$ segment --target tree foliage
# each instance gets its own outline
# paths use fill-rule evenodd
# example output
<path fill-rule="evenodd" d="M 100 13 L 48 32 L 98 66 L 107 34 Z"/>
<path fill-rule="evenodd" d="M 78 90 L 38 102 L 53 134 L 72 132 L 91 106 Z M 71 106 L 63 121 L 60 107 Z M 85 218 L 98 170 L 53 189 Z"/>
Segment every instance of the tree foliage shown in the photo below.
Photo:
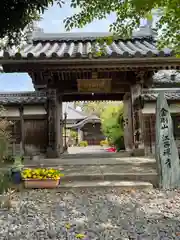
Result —
<path fill-rule="evenodd" d="M 121 150 L 124 143 L 123 140 L 124 131 L 123 130 L 123 103 L 118 101 L 108 102 L 104 102 L 100 101 L 98 102 L 92 102 L 84 103 L 80 105 L 83 111 L 84 112 L 89 115 L 95 114 L 96 116 L 100 117 L 101 121 L 101 126 L 103 134 L 106 136 L 109 142 L 119 147 L 120 144 L 121 148 Z"/>
<path fill-rule="evenodd" d="M 86 102 L 88 103 L 83 103 L 81 106 L 83 112 L 88 115 L 95 115 L 99 117 L 100 117 L 101 113 L 105 107 L 107 103 L 103 102 Z"/>
<path fill-rule="evenodd" d="M 116 15 L 116 20 L 110 24 L 110 31 L 114 32 L 118 36 L 126 38 L 131 36 L 133 30 L 140 26 L 140 20 L 145 18 L 151 21 L 152 17 L 152 10 L 156 10 L 159 18 L 155 27 L 159 34 L 160 38 L 160 46 L 173 47 L 178 54 L 180 51 L 180 0 L 122 0 L 124 1 L 116 0 L 70 0 L 71 8 L 77 9 L 80 11 L 72 16 L 68 17 L 64 20 L 66 29 L 68 31 L 74 28 L 81 28 L 96 19 L 106 19 L 109 14 L 114 12 Z M 22 1 L 18 0 L 1 0 L 0 15 L 0 39 L 6 38 L 7 45 L 18 44 L 22 37 L 27 31 L 27 27 L 35 20 L 39 19 L 41 14 L 51 5 L 56 2 L 62 8 L 63 4 L 69 2 L 68 0 L 26 0 Z M 105 42 L 111 43 L 112 39 L 105 39 Z"/>
<path fill-rule="evenodd" d="M 113 106 L 119 103 L 115 102 L 108 102 L 98 101 L 96 102 L 88 102 L 78 105 L 81 107 L 83 112 L 88 115 L 95 115 L 99 117 L 101 117 L 101 115 L 106 108 L 111 105 L 113 105 Z"/>
<path fill-rule="evenodd" d="M 31 25 L 32 21 L 36 21 L 36 20 L 40 19 L 40 14 L 43 14 L 46 9 L 55 2 L 57 2 L 61 5 L 62 1 L 54 0 L 22 0 L 24 1 L 16 0 L 1 0 L 0 15 L 0 39 L 4 39 L 5 44 L 10 45 L 19 44 L 19 41 L 25 36 L 27 32 L 29 27 L 31 27 Z"/>
<path fill-rule="evenodd" d="M 116 13 L 116 21 L 110 24 L 110 31 L 121 37 L 127 38 L 131 36 L 133 30 L 139 28 L 141 19 L 145 19 L 152 20 L 152 9 L 158 13 L 158 20 L 155 26 L 160 38 L 159 39 L 160 47 L 164 46 L 174 48 L 178 54 L 180 50 L 180 10 L 180 0 L 126 0 L 122 1 L 118 0 L 71 0 L 71 8 L 80 8 L 80 11 L 72 16 L 65 19 L 65 26 L 67 30 L 71 30 L 73 28 L 81 28 L 96 19 L 106 19 L 108 15 L 112 13 L 112 12 Z"/>
<path fill-rule="evenodd" d="M 101 115 L 102 131 L 104 134 L 112 144 L 117 145 L 119 148 L 119 145 L 122 145 L 122 141 L 124 133 L 123 128 L 123 103 L 119 103 L 121 104 L 111 104 L 105 108 Z"/>

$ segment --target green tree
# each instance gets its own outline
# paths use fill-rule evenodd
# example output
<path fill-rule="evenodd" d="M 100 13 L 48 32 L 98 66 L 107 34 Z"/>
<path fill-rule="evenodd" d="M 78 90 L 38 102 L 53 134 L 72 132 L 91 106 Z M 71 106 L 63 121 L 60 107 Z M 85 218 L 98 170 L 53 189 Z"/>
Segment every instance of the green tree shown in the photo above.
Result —
<path fill-rule="evenodd" d="M 155 10 L 159 18 L 155 27 L 159 34 L 161 46 L 172 47 L 179 53 L 180 51 L 180 8 L 180 0 L 126 0 L 122 1 L 118 0 L 70 0 L 71 7 L 80 10 L 72 16 L 65 19 L 65 26 L 68 31 L 75 27 L 76 28 L 81 28 L 96 19 L 105 19 L 110 13 L 114 12 L 116 15 L 116 20 L 110 26 L 110 30 L 121 37 L 125 37 L 126 38 L 131 36 L 133 30 L 140 26 L 140 20 L 144 18 L 151 20 L 152 18 L 152 10 Z M 6 43 L 9 44 L 19 43 L 26 27 L 35 20 L 39 19 L 40 15 L 44 13 L 47 8 L 54 3 L 57 3 L 62 8 L 64 3 L 69 3 L 69 0 L 26 0 L 22 1 L 18 0 L 1 0 L 0 15 L 0 39 L 6 38 Z M 111 38 L 104 40 L 109 43 L 113 40 L 113 39 Z"/>
<path fill-rule="evenodd" d="M 103 102 L 86 102 L 88 103 L 83 103 L 83 105 L 81 107 L 83 112 L 88 115 L 95 115 L 99 117 L 100 117 L 101 113 L 104 109 L 106 107 L 107 103 Z"/>
<path fill-rule="evenodd" d="M 52 5 L 57 2 L 61 7 L 62 2 L 58 0 L 26 0 L 22 1 L 18 0 L 1 0 L 0 11 L 0 34 L 1 44 L 0 46 L 3 47 L 6 45 L 10 45 L 19 44 L 21 40 L 26 38 L 26 35 L 29 30 L 32 26 L 32 22 L 40 19 L 40 15 L 43 14 L 46 9 L 51 5 Z"/>
<path fill-rule="evenodd" d="M 102 126 L 102 130 L 104 134 L 112 144 L 116 145 L 116 147 L 122 149 L 124 144 L 123 135 L 124 135 L 123 126 L 123 103 L 118 104 L 120 105 L 115 104 L 115 105 L 112 104 L 110 105 L 102 112 L 101 117 Z"/>
<path fill-rule="evenodd" d="M 65 26 L 67 30 L 71 30 L 73 28 L 81 28 L 90 23 L 96 19 L 106 19 L 109 14 L 113 12 L 116 13 L 116 20 L 110 26 L 110 31 L 121 37 L 131 37 L 132 31 L 140 26 L 141 19 L 148 19 L 150 22 L 152 19 L 152 12 L 154 11 L 158 16 L 158 20 L 154 27 L 157 31 L 159 35 L 159 39 L 160 47 L 164 46 L 169 47 L 173 47 L 177 53 L 180 53 L 180 13 L 180 1 L 178 0 L 123 0 L 125 1 L 115 0 L 71 0 L 71 8 L 80 8 L 80 11 L 72 16 L 65 19 Z M 110 43 L 112 41 L 112 37 L 108 39 L 104 39 Z M 101 38 L 101 43 L 103 41 Z"/>
<path fill-rule="evenodd" d="M 101 101 L 94 102 L 96 101 L 92 102 L 87 102 L 79 105 L 82 109 L 83 112 L 88 115 L 95 115 L 99 117 L 100 117 L 103 112 L 108 106 L 113 105 L 113 106 L 119 103 L 117 102 L 113 102 L 107 101 L 109 102 Z"/>

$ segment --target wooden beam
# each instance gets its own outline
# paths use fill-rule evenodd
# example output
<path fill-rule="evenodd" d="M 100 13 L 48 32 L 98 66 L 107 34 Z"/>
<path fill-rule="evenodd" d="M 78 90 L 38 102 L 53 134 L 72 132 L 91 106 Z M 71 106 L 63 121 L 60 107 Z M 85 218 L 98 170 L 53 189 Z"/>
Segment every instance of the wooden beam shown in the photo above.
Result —
<path fill-rule="evenodd" d="M 19 108 L 20 118 L 20 127 L 21 131 L 20 129 L 21 133 L 21 155 L 24 155 L 25 153 L 25 136 L 24 121 L 24 113 L 23 115 L 24 110 L 22 104 Z"/>
<path fill-rule="evenodd" d="M 123 99 L 124 93 L 107 94 L 81 94 L 77 93 L 77 94 L 70 95 L 66 95 L 62 96 L 63 102 L 80 101 L 122 101 Z"/>

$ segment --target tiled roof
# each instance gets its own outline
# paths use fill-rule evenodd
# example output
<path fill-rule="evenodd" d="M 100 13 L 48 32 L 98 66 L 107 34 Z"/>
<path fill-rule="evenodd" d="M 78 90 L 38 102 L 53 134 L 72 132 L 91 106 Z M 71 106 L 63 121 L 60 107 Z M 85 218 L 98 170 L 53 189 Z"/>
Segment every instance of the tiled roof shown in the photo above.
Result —
<path fill-rule="evenodd" d="M 167 100 L 180 100 L 180 90 L 168 90 L 170 91 L 165 91 L 165 96 Z M 158 91 L 153 91 L 149 92 L 142 94 L 143 97 L 145 101 L 156 101 L 158 95 Z"/>
<path fill-rule="evenodd" d="M 65 111 L 67 114 L 67 120 L 72 119 L 77 120 L 81 120 L 87 117 L 84 113 L 77 110 L 72 106 L 70 106 L 70 103 L 63 103 L 63 118 L 64 116 Z"/>
<path fill-rule="evenodd" d="M 92 116 L 89 116 L 84 119 L 76 124 L 74 124 L 68 127 L 70 128 L 74 128 L 75 129 L 79 127 L 81 128 L 82 127 L 87 123 L 100 123 L 101 122 L 100 118 L 95 115 L 90 115 Z"/>
<path fill-rule="evenodd" d="M 161 83 L 159 84 L 164 83 L 175 84 L 179 83 L 180 85 L 180 73 L 179 71 L 171 70 L 162 70 L 158 71 L 155 75 L 154 73 L 153 80 L 153 81 L 156 85 L 156 83 Z"/>
<path fill-rule="evenodd" d="M 45 103 L 46 99 L 46 94 L 42 92 L 12 92 L 10 93 L 0 93 L 0 104 L 4 105 L 9 104 L 28 104 L 41 103 Z"/>
<path fill-rule="evenodd" d="M 92 49 L 97 38 L 111 36 L 111 33 L 69 33 L 53 34 L 49 34 L 39 31 L 34 36 L 31 43 L 26 45 L 19 51 L 11 51 L 5 52 L 0 55 L 0 58 L 10 58 L 25 59 L 38 58 L 42 59 L 61 58 L 91 58 L 96 56 L 92 54 Z M 104 47 L 105 53 L 103 57 L 118 57 L 122 58 L 135 57 L 142 57 L 169 56 L 174 54 L 170 49 L 164 49 L 160 51 L 156 48 L 156 44 L 153 38 L 152 33 L 147 32 L 145 28 L 135 34 L 132 39 L 123 40 L 118 38 L 114 40 L 112 44 Z M 99 52 L 99 46 L 96 45 L 96 51 Z"/>

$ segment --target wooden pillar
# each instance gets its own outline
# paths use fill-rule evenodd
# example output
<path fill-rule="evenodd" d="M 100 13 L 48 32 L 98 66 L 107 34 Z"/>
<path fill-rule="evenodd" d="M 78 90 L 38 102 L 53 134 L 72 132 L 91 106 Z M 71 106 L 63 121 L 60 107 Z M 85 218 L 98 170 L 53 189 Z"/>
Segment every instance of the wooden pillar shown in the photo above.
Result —
<path fill-rule="evenodd" d="M 25 137 L 24 122 L 24 118 L 23 113 L 24 111 L 23 106 L 21 106 L 19 107 L 20 119 L 20 130 L 21 134 L 20 149 L 20 154 L 23 155 L 25 154 Z"/>
<path fill-rule="evenodd" d="M 132 111 L 133 129 L 134 144 L 134 148 L 140 149 L 144 149 L 144 144 L 143 127 L 143 120 L 141 102 L 142 86 L 141 82 L 137 82 L 137 83 L 131 86 L 131 93 Z"/>
<path fill-rule="evenodd" d="M 57 99 L 57 108 L 56 106 L 57 112 L 56 124 L 57 128 L 56 133 L 57 144 L 58 156 L 64 152 L 63 143 L 63 125 L 64 127 L 63 120 L 63 107 L 62 96 L 59 96 Z"/>
<path fill-rule="evenodd" d="M 57 157 L 56 140 L 56 126 L 56 101 L 57 97 L 56 94 L 56 90 L 54 89 L 48 89 L 47 94 L 47 127 L 48 137 L 47 150 L 47 157 L 52 158 L 53 158 Z"/>
<path fill-rule="evenodd" d="M 60 98 L 58 97 L 56 89 L 48 89 L 47 100 L 47 122 L 48 128 L 47 126 L 48 136 L 48 142 L 47 153 L 47 157 L 51 158 L 55 158 L 61 156 L 59 155 L 63 153 L 63 126 L 62 107 L 62 98 Z"/>
<path fill-rule="evenodd" d="M 124 142 L 126 151 L 131 151 L 133 147 L 133 136 L 132 119 L 132 106 L 131 97 L 130 93 L 126 93 L 124 96 L 123 100 L 124 108 L 123 119 L 124 117 Z"/>

